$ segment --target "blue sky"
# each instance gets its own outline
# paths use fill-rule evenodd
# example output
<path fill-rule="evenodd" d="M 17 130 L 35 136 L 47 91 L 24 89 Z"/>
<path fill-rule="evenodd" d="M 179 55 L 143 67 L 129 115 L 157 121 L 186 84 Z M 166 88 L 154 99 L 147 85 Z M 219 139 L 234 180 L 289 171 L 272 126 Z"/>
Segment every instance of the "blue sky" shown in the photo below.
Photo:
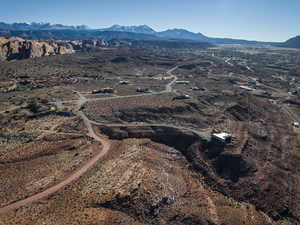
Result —
<path fill-rule="evenodd" d="M 109 0 L 105 1 L 99 0 L 27 0 L 25 1 L 5 1 L 1 2 L 0 13 L 0 21 L 12 23 L 13 22 L 47 22 L 74 25 L 84 24 L 94 28 L 103 28 L 114 24 L 129 25 L 147 24 L 158 31 L 173 28 L 183 28 L 195 32 L 200 32 L 206 35 L 214 37 L 224 37 L 241 38 L 251 40 L 274 41 L 283 41 L 289 38 L 300 34 L 300 0 Z"/>

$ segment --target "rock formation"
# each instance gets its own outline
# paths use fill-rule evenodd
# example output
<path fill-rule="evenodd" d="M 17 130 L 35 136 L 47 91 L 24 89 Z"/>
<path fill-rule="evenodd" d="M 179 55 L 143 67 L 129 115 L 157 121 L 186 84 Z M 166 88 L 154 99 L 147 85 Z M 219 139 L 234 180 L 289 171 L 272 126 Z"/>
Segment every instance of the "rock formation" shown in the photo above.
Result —
<path fill-rule="evenodd" d="M 7 60 L 15 60 L 31 58 L 46 56 L 66 54 L 71 54 L 77 51 L 85 50 L 89 50 L 101 47 L 105 47 L 108 46 L 107 42 L 102 40 L 94 40 L 72 41 L 45 41 L 29 40 L 25 40 L 21 38 L 13 37 L 10 38 L 0 37 L 0 61 Z"/>
<path fill-rule="evenodd" d="M 85 51 L 86 51 L 102 47 L 108 47 L 109 43 L 104 40 L 83 40 L 81 41 L 71 41 L 70 43 L 74 49 L 74 50 Z"/>
<path fill-rule="evenodd" d="M 71 44 L 65 42 L 43 41 L 29 41 L 19 38 L 6 38 L 0 37 L 0 60 L 9 60 L 22 59 L 38 57 L 54 55 L 63 54 L 70 54 L 74 52 L 73 48 Z"/>

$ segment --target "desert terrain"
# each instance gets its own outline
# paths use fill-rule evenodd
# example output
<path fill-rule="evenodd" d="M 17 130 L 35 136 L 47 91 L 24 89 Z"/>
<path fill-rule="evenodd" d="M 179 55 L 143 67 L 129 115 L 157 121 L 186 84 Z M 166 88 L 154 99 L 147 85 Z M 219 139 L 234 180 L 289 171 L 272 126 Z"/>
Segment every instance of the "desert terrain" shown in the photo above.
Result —
<path fill-rule="evenodd" d="M 202 49 L 148 49 L 128 47 L 104 47 L 93 51 L 75 52 L 20 60 L 0 61 L 0 224 L 45 224 L 49 225 L 78 224 L 94 225 L 123 224 L 233 225 L 285 225 L 300 224 L 300 130 L 296 123 L 300 121 L 300 50 L 282 48 L 233 45 L 225 45 Z M 216 143 L 212 134 L 223 132 L 233 135 L 230 144 Z"/>

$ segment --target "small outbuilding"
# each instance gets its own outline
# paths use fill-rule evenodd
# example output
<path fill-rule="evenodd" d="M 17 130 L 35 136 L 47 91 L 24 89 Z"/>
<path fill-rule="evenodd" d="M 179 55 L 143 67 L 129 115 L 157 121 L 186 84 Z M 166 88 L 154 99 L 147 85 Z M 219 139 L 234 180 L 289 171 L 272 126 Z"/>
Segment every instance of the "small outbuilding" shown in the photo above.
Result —
<path fill-rule="evenodd" d="M 149 90 L 148 88 L 138 88 L 137 87 L 136 92 L 142 93 L 146 93 L 150 91 Z"/>
<path fill-rule="evenodd" d="M 182 85 L 186 85 L 191 83 L 188 81 L 176 81 L 176 84 L 180 85 L 181 84 Z"/>
<path fill-rule="evenodd" d="M 196 91 L 206 91 L 206 89 L 205 88 L 193 87 L 192 86 L 191 90 Z"/>
<path fill-rule="evenodd" d="M 114 93 L 114 89 L 112 88 L 104 88 L 100 89 L 97 89 L 92 91 L 92 94 L 110 94 Z"/>

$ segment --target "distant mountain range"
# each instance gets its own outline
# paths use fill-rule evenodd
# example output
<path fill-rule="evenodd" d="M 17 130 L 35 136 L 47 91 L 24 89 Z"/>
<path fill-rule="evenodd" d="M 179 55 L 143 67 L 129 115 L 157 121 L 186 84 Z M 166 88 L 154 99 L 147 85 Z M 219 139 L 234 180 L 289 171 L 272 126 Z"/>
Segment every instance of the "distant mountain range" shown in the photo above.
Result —
<path fill-rule="evenodd" d="M 89 29 L 88 27 L 84 25 L 74 26 L 70 26 L 59 24 L 41 23 L 34 23 L 36 22 L 30 23 L 14 23 L 10 24 L 2 22 L 0 22 L 0 30 L 12 30 L 16 31 L 37 30 L 85 30 Z"/>
<path fill-rule="evenodd" d="M 160 32 L 156 32 L 155 30 L 150 27 L 146 25 L 134 26 L 126 26 L 114 25 L 110 27 L 103 29 L 99 29 L 99 31 L 107 31 L 122 32 L 135 33 L 151 35 L 152 36 L 148 36 L 148 40 L 156 39 L 165 40 L 191 40 L 195 41 L 208 42 L 216 44 L 274 44 L 271 42 L 266 42 L 252 41 L 236 39 L 224 38 L 216 38 L 208 37 L 204 35 L 201 33 L 194 33 L 184 29 L 169 29 L 165 31 Z"/>
<path fill-rule="evenodd" d="M 278 44 L 279 47 L 294 48 L 300 48 L 300 36 L 295 36 L 297 37 L 294 37 L 290 39 L 283 43 Z"/>
<path fill-rule="evenodd" d="M 137 33 L 146 34 L 155 35 L 157 32 L 150 27 L 146 25 L 134 26 L 126 26 L 114 25 L 108 28 L 100 29 L 98 30 L 102 31 L 111 31 L 124 32 L 128 32 Z"/>
<path fill-rule="evenodd" d="M 188 40 L 200 42 L 208 42 L 214 44 L 240 44 L 263 45 L 272 45 L 282 47 L 287 47 L 300 48 L 300 36 L 291 39 L 283 43 L 253 41 L 237 39 L 225 38 L 215 38 L 206 36 L 200 33 L 196 33 L 183 29 L 170 29 L 162 32 L 158 32 L 146 25 L 132 26 L 128 26 L 114 25 L 110 27 L 101 29 L 91 29 L 85 25 L 75 26 L 68 26 L 60 24 L 40 23 L 15 23 L 11 24 L 0 22 L 0 36 L 16 36 L 28 39 L 46 40 L 50 39 L 59 40 L 73 40 L 96 39 L 102 39 L 106 40 L 119 39 L 142 40 Z"/>
<path fill-rule="evenodd" d="M 183 29 L 171 29 L 164 31 L 160 32 L 156 32 L 155 30 L 150 27 L 146 25 L 134 26 L 126 26 L 114 25 L 108 28 L 100 29 L 100 31 L 110 31 L 127 32 L 138 33 L 152 35 L 162 39 L 178 39 L 195 40 L 199 41 L 199 40 L 203 41 L 207 41 L 210 39 L 200 33 L 197 34 Z"/>

